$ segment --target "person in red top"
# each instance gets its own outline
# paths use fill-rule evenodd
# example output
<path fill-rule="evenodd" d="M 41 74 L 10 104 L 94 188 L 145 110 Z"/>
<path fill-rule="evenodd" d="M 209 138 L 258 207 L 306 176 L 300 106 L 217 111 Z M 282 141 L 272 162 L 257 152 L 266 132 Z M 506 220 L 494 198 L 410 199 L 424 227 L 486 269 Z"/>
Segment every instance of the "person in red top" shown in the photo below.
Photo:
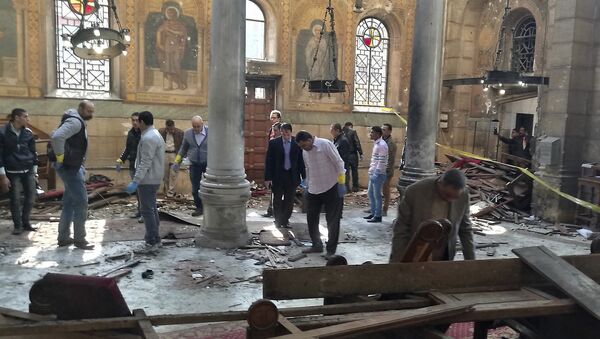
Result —
<path fill-rule="evenodd" d="M 268 139 L 267 144 L 272 140 L 280 136 L 281 117 L 282 117 L 280 110 L 272 110 L 270 113 L 269 118 L 272 124 L 268 131 Z M 262 214 L 263 217 L 268 218 L 273 217 L 273 196 L 271 192 L 270 202 L 267 210 L 265 214 Z M 268 189 L 271 187 L 267 187 Z"/>

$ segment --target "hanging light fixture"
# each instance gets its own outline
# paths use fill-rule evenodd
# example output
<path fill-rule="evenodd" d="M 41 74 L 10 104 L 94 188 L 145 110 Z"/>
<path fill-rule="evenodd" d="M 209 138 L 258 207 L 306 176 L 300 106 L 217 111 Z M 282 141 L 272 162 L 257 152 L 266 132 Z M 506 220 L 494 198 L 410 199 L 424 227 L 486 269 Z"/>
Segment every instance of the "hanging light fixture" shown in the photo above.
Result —
<path fill-rule="evenodd" d="M 346 82 L 337 78 L 337 55 L 338 47 L 335 29 L 334 11 L 331 0 L 329 0 L 329 4 L 326 9 L 320 33 L 311 68 L 309 72 L 308 87 L 309 92 L 318 93 L 328 93 L 326 94 L 345 92 Z M 330 31 L 327 31 L 327 20 L 329 16 Z M 324 37 L 325 39 L 325 46 L 321 46 Z"/>
<path fill-rule="evenodd" d="M 109 9 L 113 14 L 119 30 L 104 27 L 100 27 L 98 23 L 91 24 L 91 27 L 85 28 L 86 17 L 98 12 L 98 4 L 97 0 L 69 0 L 70 9 L 75 13 L 81 15 L 80 27 L 73 35 L 63 34 L 62 38 L 65 43 L 65 47 L 72 49 L 74 54 L 82 59 L 95 60 L 99 60 L 110 59 L 118 56 L 127 54 L 127 49 L 131 41 L 130 30 L 122 27 L 114 0 L 108 0 L 108 5 Z"/>

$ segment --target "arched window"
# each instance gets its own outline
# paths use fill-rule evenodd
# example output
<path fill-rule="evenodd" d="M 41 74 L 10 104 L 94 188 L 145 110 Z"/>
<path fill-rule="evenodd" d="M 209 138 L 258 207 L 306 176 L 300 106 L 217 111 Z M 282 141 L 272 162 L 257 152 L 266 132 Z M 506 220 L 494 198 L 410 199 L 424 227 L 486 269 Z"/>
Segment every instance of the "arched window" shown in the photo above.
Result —
<path fill-rule="evenodd" d="M 381 107 L 385 106 L 386 93 L 387 87 L 387 71 L 388 61 L 389 39 L 387 28 L 381 21 L 375 18 L 366 18 L 358 24 L 356 35 L 354 90 L 354 106 L 372 106 Z"/>
<path fill-rule="evenodd" d="M 85 15 L 84 27 L 88 28 L 94 25 L 101 27 L 110 27 L 108 0 L 87 1 L 83 2 L 71 0 L 54 0 L 56 23 L 55 27 L 56 55 L 56 89 L 61 90 L 66 90 L 65 95 L 69 97 L 69 91 L 96 93 L 108 93 L 111 89 L 111 64 L 109 60 L 83 60 L 76 56 L 71 49 L 66 46 L 62 36 L 66 34 L 72 36 L 80 28 L 81 12 Z"/>
<path fill-rule="evenodd" d="M 246 2 L 246 59 L 254 59 L 265 60 L 265 19 L 264 14 L 260 7 L 252 1 L 248 0 Z"/>
<path fill-rule="evenodd" d="M 513 37 L 513 46 L 512 69 L 514 71 L 525 73 L 532 73 L 533 71 L 535 50 L 536 34 L 536 23 L 534 18 L 530 16 L 524 18 L 516 25 Z"/>

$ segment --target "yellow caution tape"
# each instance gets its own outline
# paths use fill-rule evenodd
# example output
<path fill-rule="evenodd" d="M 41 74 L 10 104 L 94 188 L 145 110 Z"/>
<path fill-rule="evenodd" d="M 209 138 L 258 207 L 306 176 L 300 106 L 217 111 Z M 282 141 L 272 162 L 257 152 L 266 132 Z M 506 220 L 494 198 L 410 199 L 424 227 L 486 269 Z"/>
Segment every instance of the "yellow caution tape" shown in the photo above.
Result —
<path fill-rule="evenodd" d="M 573 196 L 568 194 L 561 191 L 557 188 L 552 186 L 545 181 L 528 170 L 528 169 L 521 167 L 507 164 L 483 157 L 467 152 L 455 149 L 448 146 L 436 143 L 437 146 L 453 152 L 462 156 L 479 160 L 500 164 L 504 166 L 511 167 L 517 169 L 523 173 L 549 190 L 562 197 L 578 205 L 591 210 L 597 213 L 600 213 L 600 206 L 596 205 Z"/>
<path fill-rule="evenodd" d="M 596 213 L 600 213 L 600 206 L 583 200 L 563 192 L 548 183 L 525 168 L 520 167 L 503 163 L 467 152 L 450 147 L 449 146 L 436 143 L 437 146 L 450 151 L 461 156 L 484 161 L 495 163 L 499 164 L 517 169 L 547 189 L 563 198 L 568 200 L 578 205 L 591 210 Z M 408 125 L 407 120 L 401 116 L 396 112 L 394 112 L 404 125 Z"/>

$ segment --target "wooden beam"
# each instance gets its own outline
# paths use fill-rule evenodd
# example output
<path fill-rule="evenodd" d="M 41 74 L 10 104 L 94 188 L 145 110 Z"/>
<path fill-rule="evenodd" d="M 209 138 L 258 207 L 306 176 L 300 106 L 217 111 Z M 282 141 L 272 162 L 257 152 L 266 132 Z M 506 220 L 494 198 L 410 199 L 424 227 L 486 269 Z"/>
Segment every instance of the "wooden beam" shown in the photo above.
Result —
<path fill-rule="evenodd" d="M 330 297 L 374 294 L 383 293 L 412 293 L 436 290 L 444 292 L 456 292 L 512 290 L 527 286 L 537 286 L 547 284 L 547 281 L 531 270 L 520 259 L 500 259 L 490 260 L 385 264 L 312 267 L 289 269 L 267 269 L 263 271 L 263 298 L 277 300 Z M 595 280 L 600 282 L 600 254 L 564 257 L 565 260 Z"/>
<path fill-rule="evenodd" d="M 235 311 L 231 312 L 201 313 L 173 315 L 161 315 L 141 317 L 136 316 L 115 318 L 57 321 L 41 321 L 37 323 L 0 326 L 0 337 L 14 335 L 27 335 L 87 331 L 96 331 L 114 329 L 128 329 L 137 328 L 139 320 L 148 320 L 154 326 L 204 323 L 230 321 L 239 321 L 247 319 L 247 311 Z M 297 307 L 278 310 L 281 314 L 287 317 L 297 317 L 313 315 L 326 315 L 376 311 L 424 307 L 429 306 L 433 303 L 425 298 L 374 302 L 367 302 L 321 306 Z"/>
<path fill-rule="evenodd" d="M 133 315 L 140 318 L 143 318 L 138 321 L 138 328 L 141 334 L 142 338 L 147 339 L 159 339 L 159 337 L 154 328 L 152 324 L 149 320 L 145 320 L 146 314 L 144 310 L 140 309 L 135 309 L 137 310 L 133 310 Z"/>
<path fill-rule="evenodd" d="M 413 310 L 392 312 L 391 314 L 372 317 L 352 322 L 327 327 L 294 334 L 276 337 L 282 339 L 326 338 L 340 337 L 352 335 L 352 336 L 388 330 L 422 325 L 434 320 L 444 319 L 471 311 L 473 306 L 458 303 L 454 305 L 439 305 Z"/>
<path fill-rule="evenodd" d="M 516 302 L 506 302 L 476 305 L 473 311 L 454 317 L 449 320 L 434 321 L 427 325 L 440 325 L 459 322 L 488 321 L 500 319 L 517 318 L 529 318 L 571 314 L 576 312 L 578 308 L 574 301 L 570 299 L 558 299 L 556 300 L 539 300 Z M 301 329 L 320 327 L 361 320 L 379 315 L 391 313 L 395 311 L 387 311 L 375 313 L 365 313 L 345 315 L 294 318 L 289 320 Z"/>
<path fill-rule="evenodd" d="M 560 289 L 575 300 L 580 306 L 589 312 L 596 318 L 600 320 L 600 285 L 590 277 L 555 254 L 544 246 L 521 248 L 512 250 L 519 258 L 530 266 L 535 271 L 553 283 Z"/>
<path fill-rule="evenodd" d="M 0 314 L 12 318 L 31 321 L 45 321 L 54 319 L 56 317 L 49 315 L 41 315 L 33 313 L 29 313 L 11 309 L 0 307 Z"/>
<path fill-rule="evenodd" d="M 288 320 L 288 319 L 280 314 L 279 313 L 278 322 L 281 326 L 282 326 L 292 334 L 295 334 L 302 333 L 302 331 Z"/>

